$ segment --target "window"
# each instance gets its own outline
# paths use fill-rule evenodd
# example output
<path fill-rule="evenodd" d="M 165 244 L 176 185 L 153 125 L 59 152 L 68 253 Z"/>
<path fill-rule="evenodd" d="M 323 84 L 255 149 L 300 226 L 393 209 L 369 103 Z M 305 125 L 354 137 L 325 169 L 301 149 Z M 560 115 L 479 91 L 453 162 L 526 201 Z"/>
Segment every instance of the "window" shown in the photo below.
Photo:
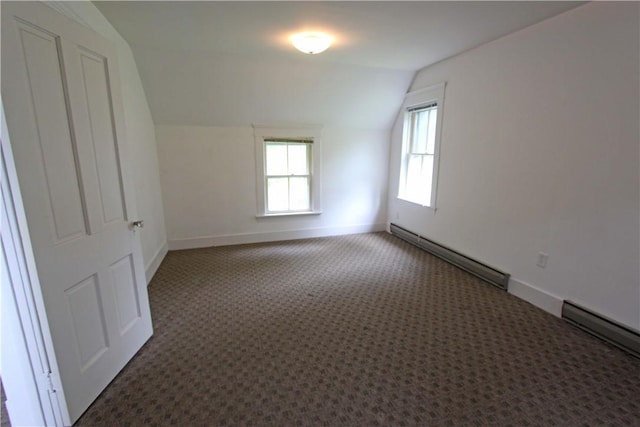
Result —
<path fill-rule="evenodd" d="M 265 142 L 265 151 L 267 199 L 267 212 L 273 213 L 282 212 L 294 212 L 309 211 L 311 206 L 310 195 L 310 188 L 311 178 L 309 162 L 310 158 L 312 141 L 288 141 L 268 138 Z"/>
<path fill-rule="evenodd" d="M 257 212 L 258 216 L 268 216 L 314 214 L 320 213 L 319 159 L 320 143 L 320 127 L 277 128 L 254 125 L 254 132 L 256 144 L 257 174 L 257 201 L 258 205 Z"/>
<path fill-rule="evenodd" d="M 404 112 L 404 118 L 401 171 L 398 197 L 407 201 L 435 209 L 439 152 L 439 143 L 442 118 L 442 109 L 444 97 L 444 84 L 408 94 L 403 106 Z"/>

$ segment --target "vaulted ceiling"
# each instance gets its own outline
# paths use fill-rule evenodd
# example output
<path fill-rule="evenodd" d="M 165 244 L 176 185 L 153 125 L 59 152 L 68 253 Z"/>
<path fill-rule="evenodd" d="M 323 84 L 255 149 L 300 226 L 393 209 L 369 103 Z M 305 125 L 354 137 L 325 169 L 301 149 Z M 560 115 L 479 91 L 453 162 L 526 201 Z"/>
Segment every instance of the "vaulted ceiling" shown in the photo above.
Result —
<path fill-rule="evenodd" d="M 101 11 L 132 47 L 154 119 L 157 124 L 216 126 L 247 126 L 253 123 L 316 123 L 340 127 L 378 129 L 390 128 L 405 94 L 417 70 L 575 7 L 581 2 L 297 2 L 176 2 L 129 1 L 125 2 L 94 2 Z M 335 36 L 336 43 L 325 53 L 309 56 L 295 51 L 288 41 L 289 34 L 304 30 L 323 30 Z"/>

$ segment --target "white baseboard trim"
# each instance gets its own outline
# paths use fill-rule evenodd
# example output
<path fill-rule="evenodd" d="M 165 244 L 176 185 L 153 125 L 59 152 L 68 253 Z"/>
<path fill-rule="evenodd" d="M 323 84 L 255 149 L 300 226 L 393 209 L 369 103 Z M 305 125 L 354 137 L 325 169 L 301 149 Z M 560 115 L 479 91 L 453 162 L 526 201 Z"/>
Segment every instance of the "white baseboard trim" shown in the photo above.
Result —
<path fill-rule="evenodd" d="M 511 278 L 509 282 L 508 292 L 517 297 L 532 304 L 537 307 L 557 317 L 561 317 L 562 309 L 563 299 L 557 296 L 547 292 L 527 283 Z"/>
<path fill-rule="evenodd" d="M 169 247 L 166 241 L 157 251 L 145 267 L 145 273 L 147 285 L 148 286 L 151 280 L 155 274 L 161 263 L 165 257 L 168 251 Z"/>
<path fill-rule="evenodd" d="M 308 229 L 280 231 L 257 233 L 247 233 L 228 235 L 180 239 L 174 239 L 169 241 L 168 246 L 169 250 L 175 250 L 190 249 L 208 247 L 255 243 L 312 238 L 373 232 L 385 231 L 387 227 L 386 223 L 372 224 L 340 227 L 332 227 Z"/>

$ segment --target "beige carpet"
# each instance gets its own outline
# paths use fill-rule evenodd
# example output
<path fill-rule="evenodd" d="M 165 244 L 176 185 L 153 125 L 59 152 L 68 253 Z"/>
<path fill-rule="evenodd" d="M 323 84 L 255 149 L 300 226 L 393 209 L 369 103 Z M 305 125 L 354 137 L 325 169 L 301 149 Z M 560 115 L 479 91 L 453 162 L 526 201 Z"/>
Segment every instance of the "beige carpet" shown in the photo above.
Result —
<path fill-rule="evenodd" d="M 494 287 L 384 232 L 337 237 L 170 252 L 149 287 L 155 335 L 78 421 L 78 425 L 279 426 L 456 426 L 464 425 L 519 426 L 640 426 L 640 360 L 635 358 Z"/>

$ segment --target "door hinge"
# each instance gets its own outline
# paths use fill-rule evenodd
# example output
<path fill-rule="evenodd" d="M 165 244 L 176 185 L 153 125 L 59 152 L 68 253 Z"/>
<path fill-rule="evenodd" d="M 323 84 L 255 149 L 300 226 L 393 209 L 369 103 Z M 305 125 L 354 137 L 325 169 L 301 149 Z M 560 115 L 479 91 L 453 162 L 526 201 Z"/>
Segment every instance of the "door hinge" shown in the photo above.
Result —
<path fill-rule="evenodd" d="M 55 393 L 56 391 L 53 383 L 52 376 L 52 372 L 50 371 L 46 373 L 46 386 L 49 393 Z"/>

